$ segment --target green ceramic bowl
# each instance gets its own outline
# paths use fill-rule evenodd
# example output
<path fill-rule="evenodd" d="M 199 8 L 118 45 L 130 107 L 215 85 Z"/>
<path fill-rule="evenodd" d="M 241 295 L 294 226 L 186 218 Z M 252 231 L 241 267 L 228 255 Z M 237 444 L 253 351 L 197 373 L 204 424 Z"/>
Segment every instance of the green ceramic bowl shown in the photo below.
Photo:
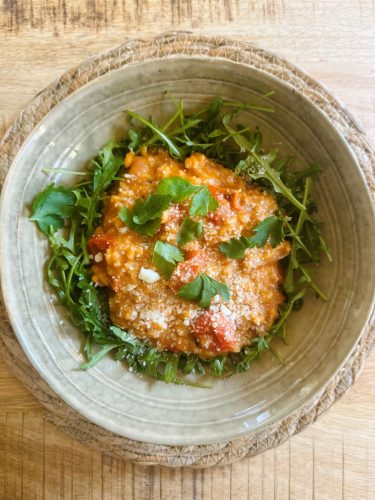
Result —
<path fill-rule="evenodd" d="M 250 443 L 262 450 L 261 439 L 270 440 L 263 448 L 276 444 L 303 426 L 303 417 L 310 421 L 344 391 L 340 385 L 346 376 L 353 376 L 353 366 L 364 358 L 375 338 L 369 322 L 374 306 L 375 248 L 373 151 L 348 113 L 317 83 L 282 59 L 249 44 L 188 34 L 175 34 L 147 42 L 131 42 L 88 61 L 65 75 L 41 94 L 16 122 L 2 145 L 2 175 L 8 170 L 2 193 L 0 238 L 1 248 L 2 291 L 12 327 L 30 362 L 56 395 L 86 419 L 105 429 L 109 436 L 123 436 L 131 440 L 168 445 L 201 445 L 230 442 L 228 459 L 250 452 Z M 81 334 L 70 322 L 65 310 L 55 303 L 53 292 L 46 284 L 44 270 L 47 254 L 46 241 L 28 219 L 30 204 L 36 193 L 52 181 L 69 184 L 74 178 L 43 173 L 43 167 L 79 170 L 111 136 L 123 136 L 128 126 L 123 111 L 128 108 L 157 119 L 172 111 L 166 90 L 183 99 L 187 107 L 193 108 L 217 95 L 233 100 L 250 101 L 269 89 L 275 92 L 270 100 L 276 111 L 272 114 L 245 113 L 242 122 L 261 127 L 268 145 L 277 145 L 283 154 L 292 154 L 299 169 L 314 161 L 322 166 L 323 172 L 315 188 L 319 209 L 318 217 L 324 224 L 324 232 L 333 256 L 333 262 L 324 261 L 312 272 L 329 297 L 327 304 L 309 294 L 301 311 L 293 314 L 288 324 L 288 345 L 277 345 L 285 366 L 267 353 L 246 373 L 223 380 L 215 380 L 211 390 L 165 384 L 136 375 L 109 356 L 92 370 L 79 371 Z M 245 451 L 239 453 L 238 442 Z"/>

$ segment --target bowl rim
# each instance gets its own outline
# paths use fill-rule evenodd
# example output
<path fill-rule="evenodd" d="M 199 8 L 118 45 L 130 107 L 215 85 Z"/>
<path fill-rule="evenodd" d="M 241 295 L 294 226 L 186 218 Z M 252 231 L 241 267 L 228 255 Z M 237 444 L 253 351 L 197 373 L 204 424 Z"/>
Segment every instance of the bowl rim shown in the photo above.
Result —
<path fill-rule="evenodd" d="M 87 59 L 80 65 L 67 71 L 57 80 L 38 94 L 21 112 L 0 143 L 0 190 L 4 183 L 6 174 L 26 139 L 49 111 L 71 94 L 97 78 L 129 64 L 176 57 L 213 57 L 239 63 L 263 71 L 289 85 L 306 98 L 324 114 L 341 136 L 362 172 L 374 205 L 375 193 L 375 152 L 364 133 L 344 107 L 320 84 L 284 59 L 247 42 L 233 40 L 223 37 L 194 34 L 183 32 L 172 32 L 147 41 L 135 39 Z M 51 413 L 46 417 L 74 437 L 88 440 L 95 446 L 103 451 L 110 451 L 117 456 L 148 464 L 203 466 L 227 463 L 247 455 L 254 455 L 279 444 L 311 423 L 350 388 L 375 342 L 375 315 L 374 304 L 367 323 L 347 360 L 327 383 L 325 388 L 308 403 L 288 417 L 262 430 L 234 440 L 212 445 L 172 446 L 140 442 L 116 435 L 87 420 L 58 397 L 40 376 L 23 352 L 12 329 L 0 295 L 0 348 L 6 361 L 16 375 Z"/>

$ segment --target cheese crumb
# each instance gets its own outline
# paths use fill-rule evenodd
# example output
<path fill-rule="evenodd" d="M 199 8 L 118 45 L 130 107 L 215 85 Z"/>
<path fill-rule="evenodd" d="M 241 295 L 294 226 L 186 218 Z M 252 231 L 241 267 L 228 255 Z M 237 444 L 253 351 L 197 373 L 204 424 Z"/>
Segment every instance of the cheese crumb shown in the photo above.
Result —
<path fill-rule="evenodd" d="M 137 277 L 141 280 L 151 284 L 160 280 L 160 275 L 156 272 L 151 269 L 147 269 L 143 267 L 142 267 Z"/>
<path fill-rule="evenodd" d="M 124 234 L 127 233 L 128 229 L 128 228 L 124 226 L 125 227 L 120 227 L 118 230 L 120 234 Z"/>
<path fill-rule="evenodd" d="M 221 306 L 221 311 L 224 315 L 228 317 L 231 316 L 232 313 L 230 309 L 224 305 Z"/>
<path fill-rule="evenodd" d="M 103 261 L 103 254 L 100 252 L 96 254 L 94 258 L 95 262 L 97 262 L 98 263 Z"/>
<path fill-rule="evenodd" d="M 130 318 L 128 318 L 132 321 L 134 321 L 138 316 L 138 312 L 135 310 L 134 309 L 131 313 Z"/>

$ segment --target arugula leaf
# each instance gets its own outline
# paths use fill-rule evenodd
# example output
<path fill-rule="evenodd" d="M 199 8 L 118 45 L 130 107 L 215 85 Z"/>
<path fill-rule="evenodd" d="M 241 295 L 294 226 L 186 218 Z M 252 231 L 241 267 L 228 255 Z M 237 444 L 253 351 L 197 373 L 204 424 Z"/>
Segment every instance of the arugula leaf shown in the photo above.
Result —
<path fill-rule="evenodd" d="M 136 224 L 133 220 L 133 214 L 127 207 L 123 206 L 118 212 L 118 216 L 126 225 L 130 229 L 136 232 L 141 235 L 148 236 L 152 236 L 157 233 L 160 228 L 161 222 L 161 217 L 149 221 L 142 225 Z"/>
<path fill-rule="evenodd" d="M 101 360 L 112 350 L 119 347 L 119 346 L 119 343 L 111 344 L 101 346 L 101 349 L 94 355 L 93 355 L 89 361 L 80 365 L 81 370 L 82 369 L 88 369 L 93 367 L 94 366 Z"/>
<path fill-rule="evenodd" d="M 99 152 L 97 157 L 93 161 L 94 169 L 92 175 L 92 181 L 86 188 L 86 182 L 79 186 L 75 191 L 79 197 L 78 204 L 80 208 L 80 213 L 83 218 L 82 223 L 86 225 L 88 235 L 91 236 L 96 222 L 101 218 L 100 207 L 101 203 L 106 191 L 124 162 L 124 155 L 119 146 L 112 138 Z"/>
<path fill-rule="evenodd" d="M 179 233 L 177 239 L 177 244 L 183 246 L 194 239 L 198 238 L 202 235 L 203 229 L 203 225 L 201 222 L 195 221 L 187 217 L 184 220 L 180 228 Z"/>
<path fill-rule="evenodd" d="M 128 145 L 128 149 L 133 152 L 138 150 L 139 148 L 140 142 L 140 138 L 138 132 L 132 129 L 131 128 L 128 132 L 128 134 L 130 141 Z"/>
<path fill-rule="evenodd" d="M 99 151 L 97 159 L 93 161 L 94 165 L 93 186 L 93 191 L 103 194 L 106 190 L 121 166 L 124 164 L 124 158 L 122 154 L 113 152 L 120 147 L 115 140 L 112 139 L 105 144 L 103 148 Z"/>
<path fill-rule="evenodd" d="M 56 231 L 64 226 L 64 220 L 73 216 L 75 210 L 76 196 L 72 190 L 61 186 L 55 186 L 54 184 L 50 184 L 41 192 L 34 199 L 32 207 L 32 215 L 30 218 L 31 221 L 36 221 L 41 231 L 47 235 L 48 235 L 50 226 Z"/>
<path fill-rule="evenodd" d="M 169 177 L 161 180 L 157 187 L 157 193 L 161 195 L 165 195 L 170 197 L 171 201 L 175 203 L 181 202 L 192 196 L 199 188 L 198 186 L 192 184 L 188 181 L 183 178 L 179 177 Z"/>
<path fill-rule="evenodd" d="M 199 305 L 203 308 L 209 308 L 212 297 L 218 294 L 227 302 L 230 298 L 230 291 L 227 285 L 217 281 L 210 277 L 205 273 L 201 273 L 191 282 L 181 287 L 177 294 L 178 296 L 192 301 L 199 302 Z"/>
<path fill-rule="evenodd" d="M 273 215 L 265 219 L 255 227 L 253 229 L 255 234 L 249 238 L 242 236 L 238 239 L 232 238 L 227 242 L 222 243 L 219 248 L 221 252 L 229 258 L 234 259 L 239 259 L 244 257 L 246 249 L 256 247 L 264 247 L 270 237 L 271 248 L 275 248 L 280 242 L 284 240 L 285 236 L 283 228 L 283 219 Z"/>
<path fill-rule="evenodd" d="M 171 200 L 169 196 L 158 194 L 152 194 L 147 196 L 145 200 L 138 198 L 135 203 L 133 209 L 133 222 L 139 225 L 143 225 L 148 222 L 159 218 L 165 209 L 169 208 Z"/>
<path fill-rule="evenodd" d="M 192 216 L 206 216 L 209 211 L 216 211 L 219 205 L 217 201 L 211 194 L 207 186 L 199 186 L 199 189 L 193 197 L 191 207 L 189 213 Z"/>
<path fill-rule="evenodd" d="M 177 158 L 181 158 L 182 156 L 181 152 L 174 142 L 155 124 L 147 120 L 140 115 L 136 113 L 131 111 L 126 111 L 130 116 L 136 119 L 143 124 L 151 129 L 155 134 L 159 136 L 162 141 L 168 146 L 170 152 L 173 156 Z"/>
<path fill-rule="evenodd" d="M 176 247 L 167 243 L 158 240 L 154 247 L 152 261 L 155 266 L 162 275 L 168 279 L 169 279 L 175 268 L 178 262 L 182 262 L 184 259 L 182 252 Z"/>
<path fill-rule="evenodd" d="M 240 160 L 235 169 L 236 173 L 240 175 L 244 174 L 254 180 L 265 179 L 270 182 L 275 192 L 283 194 L 288 200 L 300 210 L 305 210 L 306 207 L 299 201 L 292 191 L 281 179 L 281 173 L 271 166 L 272 162 L 277 158 L 277 150 L 271 150 L 268 154 L 260 155 L 257 152 L 259 141 L 252 142 L 246 138 L 243 134 L 239 134 L 229 125 L 235 114 L 228 114 L 223 117 L 222 122 L 225 128 L 240 148 L 240 153 L 249 153 L 245 160 Z"/>

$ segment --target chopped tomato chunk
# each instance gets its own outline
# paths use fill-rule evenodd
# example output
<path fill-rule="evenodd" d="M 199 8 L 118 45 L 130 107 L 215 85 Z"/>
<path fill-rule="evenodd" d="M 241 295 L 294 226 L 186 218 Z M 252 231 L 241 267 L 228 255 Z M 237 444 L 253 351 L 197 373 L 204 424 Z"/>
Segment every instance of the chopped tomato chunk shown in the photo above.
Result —
<path fill-rule="evenodd" d="M 204 349 L 228 352 L 233 351 L 238 351 L 239 345 L 238 335 L 236 333 L 236 327 L 233 320 L 219 311 L 217 312 L 208 310 L 200 314 L 193 319 L 192 325 L 194 334 L 199 343 Z"/>
<path fill-rule="evenodd" d="M 93 235 L 88 242 L 87 246 L 90 253 L 95 254 L 101 252 L 105 252 L 113 241 L 113 236 L 105 233 L 103 234 L 97 235 Z"/>
<path fill-rule="evenodd" d="M 213 186 L 209 186 L 210 191 L 219 204 L 218 208 L 214 212 L 209 212 L 208 217 L 215 225 L 219 225 L 226 221 L 235 214 L 233 211 L 230 204 L 224 195 L 224 193 L 218 188 Z"/>
<path fill-rule="evenodd" d="M 186 252 L 186 261 L 179 263 L 171 276 L 169 283 L 169 287 L 176 293 L 183 285 L 188 283 L 194 280 L 203 269 L 205 264 L 205 260 L 204 251 L 198 251 Z"/>

